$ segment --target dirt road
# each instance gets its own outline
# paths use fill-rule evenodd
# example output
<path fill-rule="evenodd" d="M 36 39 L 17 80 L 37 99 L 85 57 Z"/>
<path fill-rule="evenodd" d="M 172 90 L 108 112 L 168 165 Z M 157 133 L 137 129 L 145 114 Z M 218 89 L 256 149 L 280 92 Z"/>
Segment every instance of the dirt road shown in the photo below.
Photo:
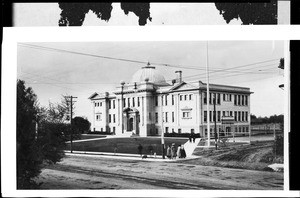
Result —
<path fill-rule="evenodd" d="M 66 156 L 63 161 L 55 165 L 50 166 L 44 169 L 37 181 L 44 183 L 40 186 L 44 189 L 195 189 L 199 190 L 204 189 L 209 190 L 220 189 L 229 190 L 227 189 L 242 190 L 270 190 L 283 190 L 283 173 L 224 168 L 208 166 L 195 165 L 191 165 L 187 163 L 144 161 L 137 160 L 115 159 L 105 158 L 93 156 Z"/>

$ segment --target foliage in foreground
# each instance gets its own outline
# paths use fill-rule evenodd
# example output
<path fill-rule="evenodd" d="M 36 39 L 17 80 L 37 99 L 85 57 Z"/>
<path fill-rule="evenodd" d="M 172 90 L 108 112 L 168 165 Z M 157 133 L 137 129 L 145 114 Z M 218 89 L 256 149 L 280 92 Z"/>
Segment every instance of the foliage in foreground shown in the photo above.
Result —
<path fill-rule="evenodd" d="M 55 163 L 61 160 L 64 155 L 63 151 L 65 144 L 65 140 L 64 131 L 68 132 L 70 130 L 70 126 L 66 124 L 54 122 L 49 122 L 47 118 L 48 115 L 43 108 L 39 108 L 37 102 L 37 97 L 30 87 L 26 88 L 24 81 L 18 79 L 17 84 L 17 160 L 17 189 L 31 189 L 38 188 L 39 185 L 33 179 L 40 174 L 42 167 L 44 163 Z"/>

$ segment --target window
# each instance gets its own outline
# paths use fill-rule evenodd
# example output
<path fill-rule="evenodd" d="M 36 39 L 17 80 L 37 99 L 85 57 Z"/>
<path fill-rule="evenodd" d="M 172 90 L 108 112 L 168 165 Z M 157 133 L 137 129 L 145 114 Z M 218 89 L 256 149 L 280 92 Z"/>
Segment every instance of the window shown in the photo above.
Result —
<path fill-rule="evenodd" d="M 137 101 L 138 108 L 140 105 L 140 98 L 138 96 Z"/>
<path fill-rule="evenodd" d="M 101 114 L 97 114 L 96 117 L 96 121 L 101 121 Z"/>
<path fill-rule="evenodd" d="M 113 123 L 115 123 L 115 114 L 113 114 Z"/>
<path fill-rule="evenodd" d="M 184 113 L 183 111 L 183 118 L 192 118 L 190 116 L 190 112 L 185 111 Z"/>
<path fill-rule="evenodd" d="M 149 120 L 151 121 L 152 120 L 151 116 L 151 112 L 149 112 Z"/>
<path fill-rule="evenodd" d="M 207 111 L 204 111 L 204 122 L 207 122 Z"/>
<path fill-rule="evenodd" d="M 109 114 L 109 123 L 111 123 L 111 114 Z"/>
<path fill-rule="evenodd" d="M 132 107 L 135 107 L 135 98 L 133 96 L 132 101 Z"/>
<path fill-rule="evenodd" d="M 234 95 L 234 105 L 237 105 L 237 95 Z"/>
<path fill-rule="evenodd" d="M 242 94 L 241 99 L 241 105 L 244 105 L 244 96 Z"/>
<path fill-rule="evenodd" d="M 226 94 L 223 94 L 223 101 L 226 101 Z"/>
<path fill-rule="evenodd" d="M 189 95 L 189 100 L 192 100 L 192 94 Z"/>
<path fill-rule="evenodd" d="M 115 127 L 113 127 L 113 132 L 115 135 Z"/>
<path fill-rule="evenodd" d="M 172 133 L 175 133 L 174 128 L 172 128 Z"/>
<path fill-rule="evenodd" d="M 184 95 L 184 99 L 186 102 L 187 98 L 187 95 Z"/>
<path fill-rule="evenodd" d="M 165 122 L 168 122 L 168 112 L 165 112 Z"/>
<path fill-rule="evenodd" d="M 174 124 L 174 112 L 172 112 L 172 121 Z"/>
<path fill-rule="evenodd" d="M 216 121 L 216 113 L 217 112 L 213 111 L 213 122 Z"/>
<path fill-rule="evenodd" d="M 174 95 L 172 95 L 172 105 L 174 105 Z"/>
<path fill-rule="evenodd" d="M 169 133 L 169 127 L 165 127 L 165 133 Z"/>
<path fill-rule="evenodd" d="M 248 112 L 245 112 L 245 121 L 249 122 L 248 121 Z"/>
<path fill-rule="evenodd" d="M 95 103 L 95 107 L 97 107 L 97 103 Z"/>
<path fill-rule="evenodd" d="M 167 95 L 165 95 L 165 106 L 167 106 Z"/>
<path fill-rule="evenodd" d="M 206 92 L 204 92 L 203 99 L 204 104 L 207 104 L 207 96 Z"/>
<path fill-rule="evenodd" d="M 155 122 L 158 123 L 158 113 L 156 111 L 155 116 Z"/>
<path fill-rule="evenodd" d="M 242 121 L 244 121 L 244 112 L 240 112 L 242 113 L 242 117 L 241 115 L 242 119 L 241 117 Z"/>
<path fill-rule="evenodd" d="M 191 133 L 194 133 L 194 129 L 191 129 Z"/>
<path fill-rule="evenodd" d="M 231 94 L 229 94 L 229 101 L 231 101 Z"/>
<path fill-rule="evenodd" d="M 245 96 L 245 105 L 248 106 L 248 96 Z"/>
<path fill-rule="evenodd" d="M 108 102 L 109 106 L 109 109 L 111 109 L 111 105 L 112 101 L 110 101 Z"/>
<path fill-rule="evenodd" d="M 184 96 L 180 95 L 180 101 L 182 101 L 183 97 Z"/>
<path fill-rule="evenodd" d="M 238 105 L 241 105 L 241 97 L 242 96 L 238 95 Z"/>
<path fill-rule="evenodd" d="M 125 105 L 126 101 L 124 97 L 123 100 L 123 106 L 121 107 L 125 107 L 126 105 L 126 103 Z"/>
<path fill-rule="evenodd" d="M 209 104 L 212 104 L 212 93 L 209 93 Z"/>
<path fill-rule="evenodd" d="M 156 130 L 156 134 L 158 134 L 158 128 L 156 128 L 155 132 Z"/>
<path fill-rule="evenodd" d="M 233 115 L 232 113 L 234 112 L 230 111 L 230 117 L 234 116 Z"/>
<path fill-rule="evenodd" d="M 212 114 L 210 110 L 209 115 L 210 119 L 209 117 L 210 122 L 212 122 Z"/>
<path fill-rule="evenodd" d="M 217 119 L 218 122 L 220 122 L 221 118 L 220 119 L 221 115 L 221 112 L 219 110 L 217 113 L 218 118 Z"/>
<path fill-rule="evenodd" d="M 237 121 L 237 112 L 235 110 L 234 115 L 234 120 Z"/>
<path fill-rule="evenodd" d="M 225 111 L 222 112 L 223 116 L 224 118 L 225 116 Z"/>
<path fill-rule="evenodd" d="M 241 121 L 241 112 L 239 110 L 238 115 L 238 121 Z"/>
<path fill-rule="evenodd" d="M 130 107 L 130 98 L 128 98 L 127 106 Z"/>
<path fill-rule="evenodd" d="M 217 104 L 220 104 L 220 93 L 218 93 L 217 96 Z"/>
<path fill-rule="evenodd" d="M 113 109 L 115 109 L 115 100 L 113 100 Z"/>
<path fill-rule="evenodd" d="M 181 133 L 181 129 L 179 127 L 178 131 L 179 135 Z"/>

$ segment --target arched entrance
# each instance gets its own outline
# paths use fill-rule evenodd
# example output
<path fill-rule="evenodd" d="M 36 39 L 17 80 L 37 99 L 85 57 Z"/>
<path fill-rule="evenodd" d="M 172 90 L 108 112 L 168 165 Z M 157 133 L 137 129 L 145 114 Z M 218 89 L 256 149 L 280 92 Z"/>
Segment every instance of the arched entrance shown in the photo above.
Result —
<path fill-rule="evenodd" d="M 128 132 L 132 132 L 133 135 L 139 135 L 139 123 L 140 121 L 139 116 L 140 118 L 139 111 L 137 109 L 133 108 L 124 108 L 123 112 L 124 120 L 124 129 Z"/>

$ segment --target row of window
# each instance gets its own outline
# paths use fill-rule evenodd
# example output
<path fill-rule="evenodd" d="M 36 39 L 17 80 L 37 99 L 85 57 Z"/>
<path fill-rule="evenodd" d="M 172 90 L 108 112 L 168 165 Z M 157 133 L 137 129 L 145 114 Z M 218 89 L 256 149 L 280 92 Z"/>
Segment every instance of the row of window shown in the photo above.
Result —
<path fill-rule="evenodd" d="M 234 105 L 243 106 L 248 106 L 248 96 L 244 95 L 234 95 Z M 210 93 L 209 96 L 209 104 L 213 104 L 214 100 L 216 100 L 216 104 L 220 105 L 221 103 L 221 94 L 219 93 Z M 223 94 L 223 101 L 230 102 L 232 101 L 232 95 L 234 94 Z M 203 99 L 204 104 L 207 104 L 207 96 L 206 92 L 204 92 Z"/>
<path fill-rule="evenodd" d="M 157 96 L 155 99 L 155 106 L 158 106 L 158 101 L 161 100 L 162 102 L 162 106 L 167 106 L 168 104 L 168 97 L 171 97 L 171 105 L 175 105 L 175 97 L 174 95 L 168 96 L 170 95 L 163 95 L 161 96 Z M 193 98 L 193 94 L 185 94 L 183 95 L 179 95 L 179 100 L 182 101 L 189 101 L 187 100 L 191 101 Z"/>
<path fill-rule="evenodd" d="M 171 121 L 169 122 L 174 123 L 175 121 L 175 112 L 171 112 L 171 120 L 169 120 L 169 116 L 168 118 L 169 112 L 165 112 L 163 113 L 164 117 L 163 122 L 169 123 L 167 122 Z M 185 119 L 191 119 L 191 112 L 189 111 L 183 111 L 182 114 L 182 118 Z M 157 112 L 155 114 L 155 123 L 158 123 L 159 116 Z M 151 121 L 151 113 L 149 113 L 149 117 Z"/>
<path fill-rule="evenodd" d="M 247 126 L 236 126 L 235 128 L 234 126 L 234 131 L 237 132 L 249 132 L 249 127 Z M 220 126 L 220 128 L 217 128 L 217 132 L 232 133 L 230 132 L 224 132 L 224 128 L 223 130 Z M 210 129 L 210 133 L 214 133 L 214 127 L 211 127 Z M 207 129 L 205 129 L 205 133 L 207 134 Z"/>
<path fill-rule="evenodd" d="M 95 107 L 97 107 L 102 106 L 102 102 L 95 102 Z"/>
<path fill-rule="evenodd" d="M 239 121 L 246 122 L 248 121 L 248 112 L 246 111 L 234 111 L 234 121 L 241 122 Z M 209 114 L 210 112 L 209 118 L 210 116 L 210 122 L 214 122 L 217 118 L 217 122 L 221 122 L 221 111 L 210 111 Z M 222 117 L 233 117 L 233 111 L 222 111 Z M 204 111 L 204 122 L 207 122 L 207 111 Z"/>
<path fill-rule="evenodd" d="M 109 114 L 109 123 L 115 123 L 116 121 L 116 115 L 114 114 Z M 96 121 L 102 121 L 102 114 L 96 114 Z"/>

